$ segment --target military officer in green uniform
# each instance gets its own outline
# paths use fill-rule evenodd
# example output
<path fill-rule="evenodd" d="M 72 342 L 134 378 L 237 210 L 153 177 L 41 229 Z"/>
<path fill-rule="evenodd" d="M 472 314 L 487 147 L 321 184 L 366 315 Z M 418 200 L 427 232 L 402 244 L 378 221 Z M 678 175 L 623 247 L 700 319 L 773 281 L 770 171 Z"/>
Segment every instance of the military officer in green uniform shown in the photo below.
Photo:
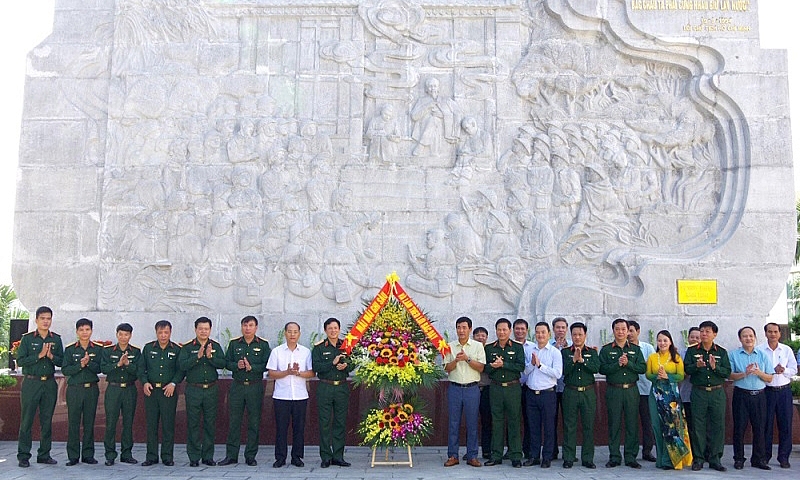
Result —
<path fill-rule="evenodd" d="M 525 353 L 522 345 L 511 339 L 512 325 L 508 319 L 500 317 L 495 324 L 497 341 L 485 345 L 486 363 L 484 370 L 491 379 L 490 392 L 490 401 L 492 413 L 492 458 L 483 464 L 488 466 L 501 465 L 503 456 L 504 434 L 507 426 L 509 455 L 513 468 L 521 468 L 522 448 L 520 433 L 521 415 L 521 392 L 520 376 L 525 368 Z"/>
<path fill-rule="evenodd" d="M 320 432 L 320 446 L 321 468 L 328 468 L 331 464 L 343 467 L 350 467 L 350 463 L 345 461 L 343 457 L 345 444 L 346 426 L 350 389 L 347 383 L 347 375 L 354 369 L 354 365 L 341 349 L 342 342 L 339 338 L 340 330 L 340 322 L 335 318 L 328 318 L 324 323 L 324 328 L 327 338 L 315 345 L 312 351 L 312 366 L 320 381 L 317 391 L 317 396 Z"/>
<path fill-rule="evenodd" d="M 79 340 L 65 347 L 62 372 L 67 378 L 67 389 L 66 396 L 68 419 L 68 438 L 66 447 L 68 460 L 66 466 L 75 466 L 82 457 L 83 463 L 96 464 L 94 438 L 94 427 L 99 395 L 98 379 L 103 350 L 101 346 L 92 342 L 91 337 L 93 329 L 93 322 L 86 318 L 81 318 L 76 323 L 76 333 Z M 83 424 L 83 438 L 82 449 L 80 430 Z"/>
<path fill-rule="evenodd" d="M 149 466 L 159 463 L 158 445 L 159 425 L 160 423 L 162 436 L 161 451 L 161 460 L 165 466 L 174 466 L 174 437 L 177 402 L 176 387 L 183 379 L 184 375 L 178 364 L 181 346 L 171 341 L 172 324 L 166 320 L 161 320 L 155 323 L 156 340 L 147 343 L 143 348 L 139 371 L 139 379 L 143 386 L 147 431 L 147 441 L 146 458 L 142 465 Z"/>
<path fill-rule="evenodd" d="M 127 323 L 121 323 L 116 328 L 117 344 L 105 347 L 101 363 L 101 371 L 106 374 L 107 386 L 104 396 L 106 422 L 104 442 L 105 450 L 106 466 L 113 465 L 117 456 L 116 447 L 116 428 L 119 417 L 122 416 L 122 429 L 120 447 L 120 462 L 136 465 L 137 461 L 132 457 L 133 437 L 133 422 L 135 414 L 138 392 L 136 386 L 141 358 L 141 349 L 129 343 L 132 335 L 133 327 Z"/>
<path fill-rule="evenodd" d="M 207 317 L 200 317 L 194 321 L 196 337 L 182 346 L 179 358 L 179 366 L 185 372 L 187 385 L 185 392 L 187 419 L 187 452 L 190 462 L 189 467 L 198 467 L 201 460 L 204 465 L 213 466 L 217 463 L 213 460 L 214 450 L 215 425 L 218 402 L 217 369 L 225 368 L 226 364 L 224 352 L 220 344 L 209 338 L 213 322 Z"/>
<path fill-rule="evenodd" d="M 620 438 L 623 419 L 625 424 L 625 436 L 624 457 L 625 465 L 637 469 L 642 467 L 636 460 L 639 447 L 639 420 L 638 416 L 639 392 L 636 383 L 639 375 L 646 372 L 646 362 L 639 347 L 629 342 L 627 338 L 629 325 L 625 319 L 617 318 L 613 322 L 614 341 L 603 346 L 599 354 L 600 364 L 600 372 L 606 376 L 606 399 L 608 419 L 608 432 L 609 460 L 606 464 L 607 469 L 619 466 L 622 459 L 620 452 Z"/>
<path fill-rule="evenodd" d="M 693 459 L 692 471 L 701 471 L 706 460 L 711 468 L 720 471 L 725 471 L 726 467 L 722 466 L 721 461 L 724 446 L 726 397 L 723 387 L 725 381 L 730 375 L 732 370 L 727 350 L 713 342 L 718 332 L 718 326 L 712 321 L 704 321 L 699 326 L 701 337 L 701 342 L 688 348 L 684 358 L 685 373 L 689 375 L 692 386 L 691 398 L 693 423 L 690 432 Z"/>
<path fill-rule="evenodd" d="M 583 322 L 575 322 L 570 327 L 572 342 L 572 346 L 561 349 L 563 368 L 564 389 L 562 402 L 564 430 L 563 451 L 563 468 L 571 468 L 576 459 L 577 425 L 579 415 L 582 423 L 582 439 L 581 463 L 583 467 L 593 469 L 597 467 L 594 463 L 594 427 L 596 411 L 596 398 L 594 374 L 598 373 L 600 368 L 599 354 L 596 349 L 585 345 L 587 328 Z"/>
<path fill-rule="evenodd" d="M 266 364 L 271 352 L 269 343 L 256 335 L 259 321 L 253 316 L 245 316 L 241 321 L 242 336 L 230 340 L 225 356 L 226 368 L 232 372 L 233 379 L 228 398 L 229 413 L 228 434 L 226 445 L 226 457 L 218 464 L 223 466 L 237 463 L 241 441 L 242 416 L 245 409 L 248 413 L 247 438 L 244 453 L 245 462 L 249 466 L 257 466 L 256 456 L 258 452 L 259 436 L 264 387 L 263 375 L 266 370 Z"/>
<path fill-rule="evenodd" d="M 63 358 L 63 346 L 60 336 L 50 331 L 52 320 L 52 311 L 49 307 L 43 306 L 37 309 L 35 318 L 36 330 L 23 335 L 16 355 L 18 364 L 22 369 L 24 379 L 21 388 L 21 415 L 17 455 L 19 466 L 24 468 L 30 466 L 32 439 L 31 433 L 35 415 L 38 409 L 41 432 L 39 448 L 37 454 L 37 463 L 53 465 L 57 463 L 50 455 L 52 443 L 52 419 L 57 399 L 58 388 L 54 376 L 55 366 L 62 366 Z"/>

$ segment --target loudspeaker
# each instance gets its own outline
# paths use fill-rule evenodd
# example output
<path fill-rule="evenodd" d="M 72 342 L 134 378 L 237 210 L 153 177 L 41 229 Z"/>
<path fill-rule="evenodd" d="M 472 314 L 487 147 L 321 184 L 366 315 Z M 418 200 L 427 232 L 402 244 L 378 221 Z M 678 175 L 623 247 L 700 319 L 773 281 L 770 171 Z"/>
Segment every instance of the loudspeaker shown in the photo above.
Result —
<path fill-rule="evenodd" d="M 12 319 L 10 324 L 9 333 L 9 343 L 8 348 L 10 349 L 11 345 L 16 341 L 20 340 L 23 334 L 25 334 L 28 330 L 29 319 Z M 11 355 L 9 355 L 9 368 L 13 370 L 15 367 L 15 362 Z"/>

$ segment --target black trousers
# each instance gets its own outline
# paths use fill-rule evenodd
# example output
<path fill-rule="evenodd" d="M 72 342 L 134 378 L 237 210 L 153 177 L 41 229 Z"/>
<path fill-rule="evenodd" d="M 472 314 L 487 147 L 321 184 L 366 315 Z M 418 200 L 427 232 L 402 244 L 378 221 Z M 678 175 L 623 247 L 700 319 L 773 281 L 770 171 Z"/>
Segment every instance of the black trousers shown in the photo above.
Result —
<path fill-rule="evenodd" d="M 652 455 L 652 452 L 655 445 L 655 440 L 649 408 L 649 395 L 639 395 L 639 414 L 641 427 L 642 439 L 641 443 L 642 449 L 642 457 L 648 454 Z"/>
<path fill-rule="evenodd" d="M 479 410 L 480 414 L 481 442 L 482 453 L 485 458 L 491 458 L 492 418 L 489 391 L 489 385 L 481 387 L 481 392 Z"/>
<path fill-rule="evenodd" d="M 744 449 L 744 434 L 749 422 L 751 426 L 753 435 L 751 464 L 755 466 L 765 462 L 766 458 L 764 431 L 767 405 L 764 390 L 748 390 L 734 387 L 732 402 L 733 424 L 734 430 L 733 437 L 734 461 L 745 462 Z"/>
<path fill-rule="evenodd" d="M 291 420 L 292 425 L 292 444 L 291 459 L 302 459 L 304 456 L 304 433 L 307 405 L 308 399 L 298 400 L 287 400 L 273 399 L 276 425 L 276 432 L 275 455 L 276 460 L 285 461 L 287 457 L 288 441 L 288 428 Z"/>

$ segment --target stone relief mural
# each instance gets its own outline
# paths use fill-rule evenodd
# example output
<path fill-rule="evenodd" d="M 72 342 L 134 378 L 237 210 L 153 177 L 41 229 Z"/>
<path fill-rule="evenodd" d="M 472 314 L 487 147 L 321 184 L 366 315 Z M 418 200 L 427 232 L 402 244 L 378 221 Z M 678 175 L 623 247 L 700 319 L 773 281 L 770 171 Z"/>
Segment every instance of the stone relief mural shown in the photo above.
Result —
<path fill-rule="evenodd" d="M 398 270 L 407 289 L 443 302 L 454 302 L 460 291 L 483 290 L 495 310 L 514 310 L 530 318 L 546 313 L 551 300 L 566 291 L 588 290 L 634 299 L 648 288 L 638 275 L 648 263 L 694 261 L 721 247 L 737 229 L 748 191 L 749 133 L 738 106 L 710 80 L 719 68 L 719 55 L 709 48 L 662 44 L 636 32 L 627 21 L 624 2 L 610 1 L 602 15 L 585 15 L 581 3 L 551 0 L 466 2 L 383 0 L 356 2 L 245 2 L 120 0 L 112 23 L 96 28 L 97 46 L 89 46 L 68 65 L 69 71 L 108 80 L 107 87 L 69 95 L 75 107 L 94 120 L 88 136 L 97 140 L 96 163 L 102 165 L 102 200 L 98 244 L 98 309 L 113 311 L 283 311 L 294 300 L 312 300 L 319 305 L 359 305 L 379 288 L 387 271 Z"/>

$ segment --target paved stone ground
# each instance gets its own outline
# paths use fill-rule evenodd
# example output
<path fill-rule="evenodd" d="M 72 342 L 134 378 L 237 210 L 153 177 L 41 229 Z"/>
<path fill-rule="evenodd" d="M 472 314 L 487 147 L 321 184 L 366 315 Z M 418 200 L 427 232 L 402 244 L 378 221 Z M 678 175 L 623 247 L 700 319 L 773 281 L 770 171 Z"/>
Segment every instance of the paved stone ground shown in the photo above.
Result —
<path fill-rule="evenodd" d="M 221 479 L 243 480 L 270 477 L 280 477 L 290 479 L 391 479 L 438 480 L 444 477 L 451 479 L 493 479 L 524 478 L 528 480 L 545 479 L 580 478 L 602 480 L 621 478 L 635 480 L 658 475 L 664 478 L 685 479 L 708 479 L 720 477 L 755 480 L 797 477 L 800 466 L 800 446 L 796 446 L 790 459 L 793 465 L 790 470 L 779 469 L 773 456 L 772 471 L 763 471 L 747 466 L 741 471 L 733 470 L 732 447 L 726 446 L 723 463 L 729 470 L 724 474 L 705 468 L 700 473 L 689 470 L 664 472 L 655 468 L 654 463 L 642 462 L 643 469 L 635 470 L 624 466 L 611 469 L 602 467 L 607 460 L 607 447 L 598 447 L 595 461 L 599 468 L 591 470 L 576 466 L 569 470 L 562 469 L 562 461 L 556 461 L 550 469 L 535 467 L 512 468 L 508 460 L 501 466 L 475 468 L 462 464 L 445 469 L 442 465 L 446 458 L 446 447 L 421 447 L 413 450 L 413 469 L 406 466 L 370 466 L 371 450 L 365 447 L 347 447 L 345 458 L 354 465 L 349 468 L 332 467 L 321 470 L 316 446 L 306 447 L 305 468 L 290 466 L 274 470 L 271 465 L 274 460 L 272 446 L 262 446 L 258 458 L 259 466 L 249 467 L 243 463 L 224 467 L 189 467 L 184 445 L 176 445 L 176 463 L 175 467 L 130 465 L 118 463 L 111 467 L 105 467 L 99 454 L 99 465 L 84 465 L 66 467 L 65 443 L 56 441 L 53 446 L 53 456 L 59 463 L 53 467 L 33 463 L 26 469 L 17 467 L 16 442 L 0 442 L 0 477 L 4 480 L 41 480 L 49 477 L 53 480 L 123 480 L 146 479 L 150 480 Z M 136 444 L 133 451 L 134 457 L 141 461 L 145 458 L 145 444 Z M 224 457 L 224 445 L 217 445 L 215 459 L 220 460 Z M 392 455 L 399 460 L 405 460 L 406 452 L 398 448 Z M 97 443 L 98 452 L 102 452 L 102 445 Z M 39 443 L 34 442 L 34 454 Z"/>

